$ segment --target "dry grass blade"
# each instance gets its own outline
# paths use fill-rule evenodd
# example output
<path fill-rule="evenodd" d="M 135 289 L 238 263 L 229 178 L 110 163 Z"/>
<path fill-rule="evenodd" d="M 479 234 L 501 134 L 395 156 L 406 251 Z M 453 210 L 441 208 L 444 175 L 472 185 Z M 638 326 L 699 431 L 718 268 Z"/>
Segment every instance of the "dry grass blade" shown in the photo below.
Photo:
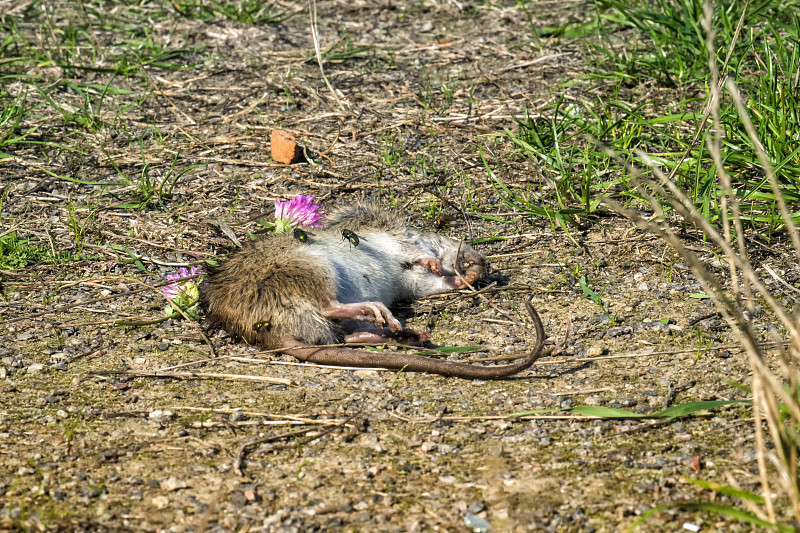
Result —
<path fill-rule="evenodd" d="M 294 431 L 290 431 L 280 435 L 271 437 L 260 437 L 246 442 L 240 446 L 233 464 L 235 470 L 240 477 L 244 477 L 243 469 L 245 456 L 248 449 L 254 446 L 284 439 L 291 439 L 295 441 L 288 444 L 274 448 L 273 450 L 283 449 L 293 447 L 300 449 L 301 447 L 329 434 L 338 429 L 352 426 L 351 422 L 361 414 L 361 409 L 344 420 L 322 431 L 314 429 L 307 430 L 302 434 L 305 438 L 299 439 L 300 434 Z"/>
<path fill-rule="evenodd" d="M 721 193 L 719 199 L 722 210 L 721 232 L 708 221 L 670 177 L 665 175 L 645 153 L 638 154 L 653 172 L 655 179 L 646 179 L 635 169 L 628 167 L 639 184 L 640 191 L 661 221 L 668 220 L 662 206 L 665 202 L 688 223 L 697 226 L 710 241 L 721 249 L 721 255 L 728 264 L 728 279 L 721 279 L 711 273 L 701 259 L 684 245 L 681 240 L 668 226 L 646 218 L 641 214 L 610 201 L 615 208 L 667 242 L 689 266 L 733 331 L 739 343 L 746 350 L 753 374 L 752 391 L 759 473 L 764 500 L 763 508 L 753 509 L 761 518 L 776 524 L 778 518 L 772 495 L 777 494 L 790 502 L 795 521 L 800 519 L 800 482 L 797 474 L 798 444 L 794 436 L 800 426 L 800 408 L 796 388 L 798 374 L 796 362 L 800 353 L 800 333 L 795 318 L 760 279 L 747 258 L 738 202 L 731 186 L 730 176 L 724 170 L 721 142 L 721 126 L 719 115 L 720 97 L 710 35 L 709 46 L 712 79 L 709 111 L 713 122 L 707 143 L 715 165 Z M 771 371 L 749 314 L 741 304 L 743 291 L 747 302 L 751 302 L 751 288 L 760 296 L 788 334 L 788 342 L 775 335 L 779 366 L 779 372 Z M 727 86 L 758 156 L 759 161 L 776 197 L 788 237 L 800 262 L 800 239 L 775 176 L 735 84 L 728 79 Z M 710 8 L 706 6 L 706 31 L 710 31 Z M 771 439 L 775 452 L 770 450 L 766 437 Z M 732 242 L 734 236 L 739 244 L 735 247 Z M 762 424 L 766 423 L 767 435 Z"/>
<path fill-rule="evenodd" d="M 319 43 L 318 34 L 316 0 L 309 0 L 310 29 L 312 37 L 316 57 L 320 70 L 320 74 L 326 86 L 341 109 L 346 109 L 346 106 L 339 93 L 333 87 L 325 74 L 323 64 L 323 60 Z"/>
<path fill-rule="evenodd" d="M 101 371 L 91 373 L 91 375 L 117 375 L 129 377 L 137 377 L 162 378 L 184 380 L 207 379 L 219 379 L 231 381 L 244 381 L 270 383 L 294 387 L 298 386 L 292 380 L 265 376 L 260 376 L 232 374 L 201 372 L 149 372 L 127 371 Z"/>

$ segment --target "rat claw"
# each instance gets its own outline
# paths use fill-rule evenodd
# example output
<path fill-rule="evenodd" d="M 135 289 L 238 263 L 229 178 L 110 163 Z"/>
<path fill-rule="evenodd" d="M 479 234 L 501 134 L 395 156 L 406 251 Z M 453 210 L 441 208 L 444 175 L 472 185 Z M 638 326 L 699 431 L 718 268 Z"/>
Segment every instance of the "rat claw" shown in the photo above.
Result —
<path fill-rule="evenodd" d="M 382 326 L 385 322 L 384 314 L 384 310 L 379 308 L 378 306 L 373 304 L 374 305 L 370 305 L 370 309 L 373 314 L 373 323 L 377 326 Z"/>

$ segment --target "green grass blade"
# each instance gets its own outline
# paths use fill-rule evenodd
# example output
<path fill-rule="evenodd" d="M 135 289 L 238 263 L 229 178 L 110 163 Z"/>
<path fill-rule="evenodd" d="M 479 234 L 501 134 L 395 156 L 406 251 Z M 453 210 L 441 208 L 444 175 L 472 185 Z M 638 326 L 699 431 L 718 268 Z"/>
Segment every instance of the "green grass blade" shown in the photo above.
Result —
<path fill-rule="evenodd" d="M 755 502 L 759 504 L 763 504 L 764 500 L 763 496 L 747 491 L 742 490 L 737 488 L 710 481 L 690 478 L 685 478 L 691 483 L 704 488 L 723 494 L 730 496 Z"/>
<path fill-rule="evenodd" d="M 776 524 L 765 521 L 746 511 L 727 505 L 712 503 L 699 503 L 669 504 L 655 507 L 642 514 L 631 526 L 627 531 L 631 532 L 638 527 L 653 515 L 665 510 L 676 509 L 707 511 L 722 515 L 740 522 L 748 523 L 752 525 L 781 533 L 797 533 L 796 529 L 788 525 Z"/>

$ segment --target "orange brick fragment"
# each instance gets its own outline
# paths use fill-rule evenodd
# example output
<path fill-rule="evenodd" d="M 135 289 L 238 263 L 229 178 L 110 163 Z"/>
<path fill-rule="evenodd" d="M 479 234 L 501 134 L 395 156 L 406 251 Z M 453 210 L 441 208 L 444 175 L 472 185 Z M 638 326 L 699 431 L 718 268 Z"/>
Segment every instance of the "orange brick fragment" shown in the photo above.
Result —
<path fill-rule="evenodd" d="M 272 159 L 277 162 L 288 164 L 295 163 L 299 161 L 302 155 L 302 150 L 296 142 L 293 134 L 289 132 L 281 130 L 273 129 L 271 133 L 271 147 Z"/>

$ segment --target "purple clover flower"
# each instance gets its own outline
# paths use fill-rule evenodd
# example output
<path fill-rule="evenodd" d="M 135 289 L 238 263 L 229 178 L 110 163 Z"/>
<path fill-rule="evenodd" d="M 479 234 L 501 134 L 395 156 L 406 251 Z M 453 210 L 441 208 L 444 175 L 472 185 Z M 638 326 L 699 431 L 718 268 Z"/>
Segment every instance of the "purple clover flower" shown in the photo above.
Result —
<path fill-rule="evenodd" d="M 169 318 L 178 319 L 182 319 L 183 315 L 179 312 L 177 308 L 182 309 L 187 317 L 193 320 L 199 320 L 197 308 L 197 304 L 200 294 L 200 278 L 193 280 L 186 280 L 179 283 L 172 283 L 162 288 L 163 293 L 166 298 L 170 299 L 164 310 L 165 315 Z M 190 276 L 201 276 L 203 273 L 200 267 L 191 267 L 188 269 L 184 268 L 180 268 L 177 274 L 171 274 L 166 276 L 167 280 L 173 280 Z"/>
<path fill-rule="evenodd" d="M 312 227 L 317 227 L 321 226 L 321 214 L 317 212 L 321 206 L 313 203 L 314 196 L 299 195 L 287 202 L 275 201 L 275 233 L 281 233 L 297 226 Z"/>
<path fill-rule="evenodd" d="M 174 283 L 161 288 L 165 296 L 171 299 L 175 299 L 182 294 L 189 296 L 190 294 L 196 294 L 198 290 L 198 285 L 197 281 L 188 281 L 188 280 L 180 284 Z M 200 275 L 202 274 L 202 269 L 193 266 L 188 269 L 181 267 L 177 274 L 171 274 L 166 276 L 166 280 L 173 280 L 189 276 Z"/>

